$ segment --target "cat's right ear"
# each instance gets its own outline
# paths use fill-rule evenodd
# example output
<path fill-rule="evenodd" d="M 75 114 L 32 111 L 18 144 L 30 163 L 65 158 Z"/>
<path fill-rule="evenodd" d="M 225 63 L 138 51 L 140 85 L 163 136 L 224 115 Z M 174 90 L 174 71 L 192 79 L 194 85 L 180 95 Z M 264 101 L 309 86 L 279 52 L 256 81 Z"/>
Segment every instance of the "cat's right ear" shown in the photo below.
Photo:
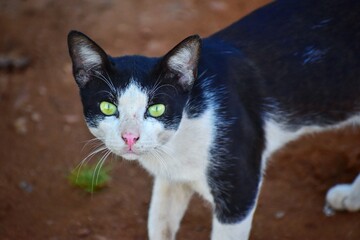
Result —
<path fill-rule="evenodd" d="M 76 31 L 71 31 L 68 35 L 68 43 L 69 53 L 72 60 L 73 68 L 73 73 L 76 81 L 79 87 L 84 87 L 91 78 L 91 77 L 95 72 L 105 68 L 109 61 L 106 53 L 92 40 L 84 34 L 80 32 Z"/>

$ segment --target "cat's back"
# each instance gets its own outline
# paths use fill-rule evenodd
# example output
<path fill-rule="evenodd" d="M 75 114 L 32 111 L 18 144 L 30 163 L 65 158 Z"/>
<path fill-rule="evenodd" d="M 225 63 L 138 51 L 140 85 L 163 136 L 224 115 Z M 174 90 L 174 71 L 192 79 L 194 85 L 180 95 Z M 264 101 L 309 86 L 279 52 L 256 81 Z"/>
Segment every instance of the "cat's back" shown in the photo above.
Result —
<path fill-rule="evenodd" d="M 310 115 L 316 112 L 322 112 L 332 119 L 346 118 L 344 113 L 359 111 L 360 103 L 360 38 L 360 1 L 354 0 L 320 0 L 316 1 L 308 0 L 283 0 L 272 3 L 240 20 L 229 27 L 211 36 L 210 39 L 224 41 L 240 50 L 253 65 L 255 69 L 262 79 L 257 82 L 264 96 L 272 99 L 283 106 L 283 109 L 295 109 L 304 115 Z"/>
<path fill-rule="evenodd" d="M 342 42 L 352 48 L 360 49 L 360 45 L 359 41 L 360 37 L 360 1 L 353 0 L 278 0 L 257 10 L 226 28 L 210 36 L 210 38 L 216 38 L 225 40 L 231 43 L 253 57 L 253 55 L 271 48 L 287 49 L 287 51 L 294 50 L 302 45 L 308 45 L 312 40 L 314 44 L 338 43 Z"/>
<path fill-rule="evenodd" d="M 241 50 L 249 60 L 253 61 L 258 68 L 267 75 L 272 75 L 279 79 L 288 72 L 299 74 L 303 72 L 310 72 L 315 68 L 321 72 L 323 67 L 336 66 L 338 68 L 326 69 L 334 72 L 342 66 L 349 65 L 355 68 L 360 50 L 360 1 L 354 0 L 346 0 L 342 1 L 336 0 L 280 0 L 262 8 L 212 36 L 209 38 L 225 40 Z"/>

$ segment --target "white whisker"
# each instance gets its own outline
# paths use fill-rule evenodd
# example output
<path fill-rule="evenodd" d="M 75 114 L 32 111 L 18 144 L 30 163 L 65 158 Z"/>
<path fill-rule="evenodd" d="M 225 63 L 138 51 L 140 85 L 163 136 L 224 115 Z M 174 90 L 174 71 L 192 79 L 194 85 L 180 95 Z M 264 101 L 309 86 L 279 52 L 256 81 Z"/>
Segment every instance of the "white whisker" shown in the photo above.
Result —
<path fill-rule="evenodd" d="M 174 85 L 170 84 L 165 84 L 161 85 L 161 81 L 162 75 L 160 75 L 157 80 L 156 80 L 154 85 L 151 90 L 148 91 L 148 93 L 150 101 L 155 97 L 160 95 L 162 95 L 156 92 L 160 91 L 158 90 L 164 87 L 170 87 L 174 89 L 177 94 L 178 92 L 178 91 Z M 171 97 L 168 95 L 167 95 L 167 96 Z M 164 94 L 163 92 L 162 94 Z"/>
<path fill-rule="evenodd" d="M 103 144 L 100 139 L 96 138 L 92 138 L 92 139 L 85 141 L 82 142 L 85 143 L 81 150 L 82 152 L 88 145 L 92 144 L 96 146 L 94 147 L 93 145 L 92 148 L 93 149 L 98 146 L 100 146 L 96 144 Z"/>
<path fill-rule="evenodd" d="M 92 183 L 92 192 L 94 189 L 94 187 L 98 185 L 98 182 L 100 174 L 101 169 L 103 166 L 107 158 L 111 153 L 111 151 L 107 149 L 107 150 L 98 162 L 95 167 L 94 172 L 93 170 Z"/>
<path fill-rule="evenodd" d="M 103 81 L 109 87 L 111 92 L 107 92 L 114 98 L 116 98 L 117 91 L 116 88 L 113 83 L 108 73 L 106 72 L 107 77 L 103 75 L 100 71 L 94 71 L 95 74 L 90 74 L 89 72 L 89 75 L 97 78 Z"/>
<path fill-rule="evenodd" d="M 77 173 L 76 182 L 79 177 L 79 175 L 81 171 L 82 166 L 92 159 L 95 155 L 103 151 L 107 150 L 106 146 L 102 144 L 103 145 L 98 146 L 97 149 L 94 150 L 85 157 L 74 169 L 74 171 L 77 170 Z"/>
<path fill-rule="evenodd" d="M 159 163 L 160 167 L 167 176 L 168 178 L 172 177 L 170 175 L 170 173 L 166 164 L 166 162 L 162 155 L 160 151 L 154 150 L 156 151 L 151 151 L 150 153 L 151 157 L 153 157 L 155 161 Z"/>

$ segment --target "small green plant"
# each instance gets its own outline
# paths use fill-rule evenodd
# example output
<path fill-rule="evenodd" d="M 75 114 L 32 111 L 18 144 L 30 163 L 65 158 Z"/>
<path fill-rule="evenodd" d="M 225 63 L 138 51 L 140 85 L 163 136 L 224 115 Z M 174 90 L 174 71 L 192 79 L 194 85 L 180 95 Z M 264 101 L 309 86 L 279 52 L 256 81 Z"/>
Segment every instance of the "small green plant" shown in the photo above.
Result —
<path fill-rule="evenodd" d="M 110 173 L 111 168 L 107 166 L 108 167 L 99 167 L 99 166 L 95 164 L 96 165 L 84 165 L 73 170 L 71 172 L 68 177 L 70 184 L 74 186 L 82 189 L 87 192 L 92 193 L 93 193 L 102 189 L 107 186 L 110 180 L 109 171 Z"/>

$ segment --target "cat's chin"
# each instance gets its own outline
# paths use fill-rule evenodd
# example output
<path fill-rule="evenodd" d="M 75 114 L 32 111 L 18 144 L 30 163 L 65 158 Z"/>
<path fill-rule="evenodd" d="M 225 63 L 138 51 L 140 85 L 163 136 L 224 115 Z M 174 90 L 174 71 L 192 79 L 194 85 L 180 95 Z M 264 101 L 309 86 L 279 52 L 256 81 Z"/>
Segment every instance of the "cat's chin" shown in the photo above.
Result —
<path fill-rule="evenodd" d="M 139 155 L 138 155 L 134 153 L 126 153 L 120 156 L 125 159 L 130 161 L 137 160 L 139 159 Z"/>

